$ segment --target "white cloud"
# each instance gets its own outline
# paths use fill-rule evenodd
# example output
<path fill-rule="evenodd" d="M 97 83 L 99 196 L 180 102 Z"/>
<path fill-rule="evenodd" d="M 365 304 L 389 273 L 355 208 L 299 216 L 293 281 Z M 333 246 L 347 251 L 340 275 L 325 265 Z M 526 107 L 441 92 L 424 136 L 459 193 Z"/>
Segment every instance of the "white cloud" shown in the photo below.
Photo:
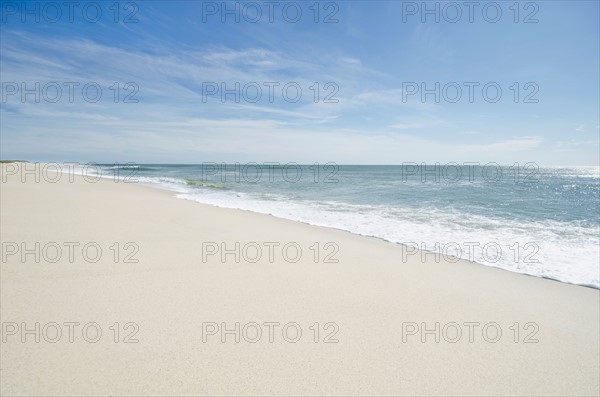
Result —
<path fill-rule="evenodd" d="M 479 152 L 483 151 L 494 152 L 512 152 L 525 151 L 537 148 L 543 141 L 543 139 L 539 137 L 518 137 L 520 138 L 511 139 L 506 141 L 483 144 L 465 145 L 458 146 L 465 152 Z"/>
<path fill-rule="evenodd" d="M 517 137 L 507 140 L 498 139 L 490 143 L 466 144 L 466 140 L 491 136 L 488 117 L 478 116 L 482 109 L 469 110 L 468 120 L 450 119 L 453 111 L 440 104 L 422 103 L 418 96 L 403 98 L 399 83 L 390 76 L 370 69 L 359 59 L 343 54 L 325 59 L 298 54 L 291 49 L 287 53 L 258 48 L 239 50 L 228 48 L 157 48 L 150 52 L 104 45 L 88 40 L 55 38 L 3 31 L 1 69 L 2 81 L 62 81 L 97 82 L 106 89 L 106 96 L 98 103 L 60 101 L 56 103 L 34 103 L 11 99 L 2 109 L 2 155 L 26 153 L 41 159 L 51 153 L 63 160 L 85 161 L 190 162 L 209 157 L 216 162 L 222 156 L 237 156 L 240 161 L 253 159 L 280 161 L 335 161 L 341 163 L 397 164 L 406 161 L 475 161 L 498 154 L 494 161 L 512 158 L 501 154 L 524 153 L 539 148 L 543 141 L 540 137 Z M 218 96 L 203 102 L 201 87 L 205 81 L 251 81 L 296 81 L 308 90 L 297 104 L 275 103 L 222 102 Z M 338 103 L 315 103 L 308 88 L 317 80 L 321 82 L 334 81 L 339 84 Z M 139 85 L 138 104 L 114 103 L 109 88 L 116 82 L 135 82 Z"/>
<path fill-rule="evenodd" d="M 389 126 L 389 128 L 403 130 L 420 129 L 424 127 L 424 124 L 420 123 L 401 123 L 399 124 L 394 124 Z"/>

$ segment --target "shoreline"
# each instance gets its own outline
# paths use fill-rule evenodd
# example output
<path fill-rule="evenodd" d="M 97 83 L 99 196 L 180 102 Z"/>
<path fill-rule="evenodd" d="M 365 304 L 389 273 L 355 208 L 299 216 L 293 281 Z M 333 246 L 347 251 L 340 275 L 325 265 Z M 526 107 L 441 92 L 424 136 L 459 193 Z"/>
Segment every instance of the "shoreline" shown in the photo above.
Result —
<path fill-rule="evenodd" d="M 418 256 L 422 251 L 436 256 L 442 258 L 447 262 L 449 258 L 457 260 L 451 263 L 464 262 L 501 270 L 520 275 L 543 279 L 580 287 L 588 288 L 600 291 L 600 285 L 596 286 L 596 284 L 571 282 L 552 277 L 517 271 L 500 266 L 485 263 L 458 256 L 444 254 L 443 252 L 413 247 L 405 243 L 393 241 L 380 236 L 363 234 L 350 230 L 339 227 L 316 224 L 296 219 L 279 216 L 271 213 L 261 212 L 250 209 L 235 207 L 229 207 L 212 203 L 199 201 L 195 199 L 180 196 L 185 194 L 167 186 L 163 186 L 157 183 L 133 181 L 129 182 L 121 180 L 120 184 L 135 185 L 146 187 L 150 189 L 167 192 L 173 197 L 181 200 L 190 201 L 202 205 L 217 208 L 250 212 L 254 214 L 270 216 L 274 218 L 298 223 L 314 227 L 329 229 L 347 233 L 356 236 L 374 239 L 397 246 L 416 249 Z M 28 163 L 42 166 L 51 165 L 65 166 L 65 168 L 72 169 L 64 165 L 70 163 L 39 163 L 20 160 L 2 160 L 2 166 L 12 163 Z M 104 175 L 92 175 L 104 180 L 115 180 L 114 176 Z M 63 171 L 48 169 L 46 172 L 58 173 Z M 78 164 L 73 170 L 82 170 Z M 81 175 L 69 174 L 81 178 Z M 136 167 L 145 165 L 143 164 L 137 164 Z M 94 165 L 97 166 L 105 166 L 103 165 Z M 581 167 L 589 167 L 587 166 L 578 166 Z"/>
<path fill-rule="evenodd" d="M 66 255 L 55 263 L 38 263 L 14 254 L 1 262 L 1 315 L 3 324 L 43 324 L 71 322 L 98 323 L 104 336 L 97 344 L 76 339 L 49 344 L 43 331 L 37 344 L 31 335 L 25 343 L 3 328 L 1 393 L 11 395 L 117 394 L 258 395 L 597 395 L 600 390 L 599 365 L 600 290 L 519 274 L 463 260 L 454 263 L 409 257 L 405 263 L 399 260 L 402 250 L 398 244 L 329 227 L 317 226 L 259 213 L 178 199 L 169 191 L 149 186 L 132 186 L 101 180 L 93 185 L 76 178 L 75 183 L 23 183 L 16 181 L 1 183 L 2 242 L 42 243 L 41 256 L 53 255 L 48 242 L 96 242 L 106 254 L 96 262 L 69 261 Z M 263 246 L 274 241 L 282 245 L 294 241 L 304 252 L 297 262 L 283 260 L 277 247 L 272 263 L 263 247 L 263 255 L 257 262 L 235 261 L 235 253 L 207 256 L 202 244 L 212 243 L 230 250 L 237 244 L 251 247 L 240 258 L 253 254 L 251 243 Z M 274 342 L 267 340 L 268 322 L 300 325 L 303 338 L 293 343 L 275 333 Z M 112 324 L 136 323 L 138 343 L 121 343 L 130 330 L 121 329 L 119 344 L 113 341 Z M 242 332 L 251 322 L 262 325 L 263 338 L 253 343 L 254 334 Z M 495 323 L 503 333 L 495 342 L 493 328 L 486 337 L 481 327 Z M 123 262 L 134 251 L 123 248 L 130 242 L 137 244 L 136 263 Z M 326 243 L 336 243 L 335 263 L 323 261 L 333 250 L 324 248 Z M 471 342 L 467 337 L 468 323 L 480 323 Z M 459 325 L 463 337 L 453 343 L 455 324 Z M 113 259 L 115 242 L 119 242 L 119 261 Z M 314 323 L 319 323 L 318 343 L 314 343 Z M 336 343 L 323 343 L 335 330 Z M 211 334 L 216 323 L 222 332 Z M 222 324 L 226 324 L 225 344 Z M 421 332 L 413 334 L 415 324 Z"/>
<path fill-rule="evenodd" d="M 310 226 L 335 230 L 348 233 L 352 235 L 374 239 L 405 248 L 413 248 L 417 250 L 418 255 L 421 255 L 421 251 L 441 257 L 446 261 L 450 258 L 459 261 L 501 270 L 521 275 L 548 280 L 570 285 L 600 290 L 600 285 L 597 286 L 590 283 L 581 283 L 571 282 L 552 277 L 517 271 L 500 266 L 497 266 L 458 256 L 448 255 L 441 252 L 419 248 L 412 247 L 405 243 L 393 241 L 380 236 L 363 234 L 350 230 L 339 227 L 316 224 L 305 221 L 279 216 L 271 213 L 261 212 L 250 209 L 235 207 L 230 207 L 179 196 L 186 194 L 179 192 L 175 189 L 155 183 L 134 181 L 129 182 L 121 180 L 121 184 L 144 186 L 151 189 L 168 192 L 175 198 L 192 202 L 216 208 L 245 211 L 255 214 L 271 216 L 275 218 L 303 224 Z M 66 163 L 39 163 L 20 160 L 2 160 L 1 165 L 13 163 L 26 163 L 38 165 L 43 167 L 47 165 L 56 165 L 63 166 L 68 169 L 71 169 Z M 104 175 L 91 175 L 104 180 L 115 180 L 114 176 Z M 60 171 L 49 169 L 45 171 L 56 173 L 62 172 L 62 167 Z M 79 165 L 72 169 L 74 170 L 82 171 Z M 82 177 L 81 175 L 67 174 L 73 176 Z M 145 165 L 143 164 L 136 164 L 136 167 Z M 128 169 L 127 164 L 123 169 Z M 105 166 L 99 165 L 95 164 L 95 166 Z M 586 168 L 587 166 L 578 166 Z"/>
<path fill-rule="evenodd" d="M 331 226 L 318 225 L 298 220 L 280 217 L 269 213 L 263 213 L 241 208 L 225 207 L 214 204 L 201 202 L 184 198 L 181 198 L 174 195 L 175 198 L 191 201 L 201 205 L 230 210 L 244 211 L 255 214 L 269 216 L 274 218 L 298 223 L 313 227 L 329 229 L 350 234 L 356 236 L 377 240 L 385 243 L 408 248 L 408 244 L 388 240 L 382 237 L 371 235 L 365 235 L 352 231 Z M 497 266 L 493 266 L 459 257 L 448 255 L 434 251 L 427 250 L 423 250 L 419 248 L 415 248 L 419 254 L 422 251 L 432 254 L 438 255 L 446 261 L 450 258 L 460 261 L 487 267 L 525 276 L 547 280 L 569 285 L 597 290 L 600 290 L 600 287 L 590 284 L 580 284 L 572 283 L 549 277 L 517 272 Z M 149 184 L 140 184 L 147 187 L 167 191 L 174 193 L 173 191 Z"/>
<path fill-rule="evenodd" d="M 250 209 L 235 207 L 229 207 L 217 204 L 199 201 L 189 198 L 179 197 L 185 193 L 178 192 L 174 189 L 154 183 L 146 182 L 126 182 L 128 183 L 135 184 L 169 192 L 173 194 L 175 198 L 191 201 L 202 205 L 206 205 L 219 208 L 246 211 L 257 214 L 266 215 L 281 219 L 292 221 L 316 227 L 321 227 L 346 232 L 356 236 L 371 238 L 406 248 L 414 248 L 405 243 L 393 241 L 380 236 L 363 234 L 351 230 L 333 226 L 322 225 L 296 219 L 283 217 L 270 213 L 260 212 Z M 540 278 L 566 284 L 571 285 L 600 290 L 600 285 L 596 285 L 591 283 L 581 283 L 571 282 L 552 277 L 516 271 L 505 267 L 485 263 L 458 256 L 451 255 L 447 255 L 441 252 L 419 248 L 415 248 L 419 256 L 422 250 L 429 254 L 438 255 L 447 260 L 451 258 L 470 263 L 498 269 L 525 276 Z M 114 177 L 99 175 L 104 179 L 114 179 Z M 142 166 L 145 164 L 140 164 L 137 166 Z M 588 166 L 579 166 L 583 168 Z"/>

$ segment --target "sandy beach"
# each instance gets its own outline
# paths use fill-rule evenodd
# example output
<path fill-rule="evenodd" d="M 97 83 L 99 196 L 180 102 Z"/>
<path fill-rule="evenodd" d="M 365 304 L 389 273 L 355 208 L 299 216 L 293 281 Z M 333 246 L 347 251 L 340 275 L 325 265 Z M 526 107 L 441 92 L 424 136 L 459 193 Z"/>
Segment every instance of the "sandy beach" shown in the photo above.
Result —
<path fill-rule="evenodd" d="M 228 395 L 488 395 L 591 396 L 600 394 L 600 294 L 598 290 L 509 272 L 465 261 L 434 260 L 432 256 L 407 255 L 401 246 L 376 239 L 245 211 L 214 207 L 176 198 L 172 192 L 104 179 L 91 184 L 79 176 L 54 183 L 4 175 L 0 189 L 2 254 L 0 303 L 2 328 L 0 395 Z"/>

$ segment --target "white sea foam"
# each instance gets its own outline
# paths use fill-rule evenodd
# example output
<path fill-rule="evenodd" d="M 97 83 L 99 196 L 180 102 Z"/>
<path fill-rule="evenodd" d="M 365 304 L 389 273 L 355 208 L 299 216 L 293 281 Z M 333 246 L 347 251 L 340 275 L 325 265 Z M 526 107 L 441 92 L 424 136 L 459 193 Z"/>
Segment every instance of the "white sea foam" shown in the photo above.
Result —
<path fill-rule="evenodd" d="M 520 273 L 558 280 L 564 282 L 600 288 L 600 264 L 599 229 L 581 226 L 576 223 L 545 219 L 541 220 L 517 220 L 472 213 L 467 209 L 428 207 L 403 207 L 399 205 L 355 204 L 328 199 L 314 200 L 290 199 L 290 194 L 245 192 L 221 189 L 220 185 L 198 183 L 194 180 L 162 176 L 134 176 L 137 182 L 173 191 L 180 198 L 221 207 L 242 209 L 315 225 L 335 228 L 361 235 L 376 237 L 392 242 L 415 246 L 427 252 L 437 252 Z M 572 167 L 562 169 L 562 173 L 585 178 L 596 178 L 598 167 Z M 485 184 L 470 184 L 469 189 L 483 189 Z M 433 193 L 441 185 L 428 185 L 428 189 Z M 103 173 L 102 177 L 115 179 L 112 173 Z M 435 255 L 424 253 L 425 257 L 435 260 Z M 423 254 L 410 251 L 413 256 Z"/>
<path fill-rule="evenodd" d="M 444 211 L 433 208 L 416 211 L 411 208 L 392 208 L 374 205 L 356 205 L 334 202 L 295 202 L 287 200 L 283 196 L 262 200 L 243 193 L 219 192 L 197 192 L 191 190 L 177 197 L 222 207 L 243 209 L 316 225 L 337 228 L 357 234 L 381 238 L 392 242 L 406 244 L 430 251 L 437 252 L 520 273 L 554 279 L 564 282 L 600 288 L 600 280 L 597 265 L 600 261 L 598 242 L 598 230 L 556 221 L 530 222 L 509 221 L 454 211 Z M 435 255 L 422 254 L 435 260 Z"/>

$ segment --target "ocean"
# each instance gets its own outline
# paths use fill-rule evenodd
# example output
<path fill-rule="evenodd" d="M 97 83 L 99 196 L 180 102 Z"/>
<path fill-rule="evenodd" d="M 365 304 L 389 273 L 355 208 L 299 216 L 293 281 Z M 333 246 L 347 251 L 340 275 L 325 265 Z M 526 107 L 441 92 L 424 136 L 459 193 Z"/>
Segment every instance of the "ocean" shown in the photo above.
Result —
<path fill-rule="evenodd" d="M 370 236 L 421 249 L 423 254 L 407 248 L 406 253 L 436 259 L 442 254 L 521 273 L 600 289 L 600 167 L 541 167 L 533 163 L 502 166 L 495 164 L 408 164 L 385 166 L 322 164 L 300 165 L 293 163 L 204 163 L 195 165 L 142 164 L 102 164 L 99 169 L 103 177 L 145 184 L 173 191 L 179 198 L 222 207 L 242 209 L 321 226 L 336 228 L 360 235 Z"/>

